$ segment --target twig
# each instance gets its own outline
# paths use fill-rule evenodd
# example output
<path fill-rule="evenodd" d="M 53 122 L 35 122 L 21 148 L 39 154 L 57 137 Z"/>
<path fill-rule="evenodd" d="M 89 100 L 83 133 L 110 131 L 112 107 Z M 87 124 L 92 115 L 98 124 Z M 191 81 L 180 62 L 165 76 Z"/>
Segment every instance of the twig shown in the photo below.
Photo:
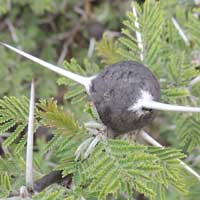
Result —
<path fill-rule="evenodd" d="M 51 171 L 50 173 L 44 176 L 40 179 L 34 182 L 34 183 L 33 187 L 34 191 L 40 192 L 46 188 L 47 187 L 55 183 L 61 184 L 62 185 L 67 188 L 69 188 L 72 180 L 72 176 L 71 174 L 64 177 L 62 177 L 62 171 Z"/>
<path fill-rule="evenodd" d="M 29 188 L 33 188 L 33 177 L 32 173 L 33 169 L 32 165 L 33 159 L 33 142 L 34 124 L 34 102 L 35 96 L 34 85 L 34 81 L 32 80 L 30 96 L 29 114 L 28 125 L 27 145 L 26 154 L 26 186 Z"/>
<path fill-rule="evenodd" d="M 71 33 L 71 31 L 68 31 L 60 33 L 54 35 L 47 40 L 48 43 L 50 44 L 58 42 L 58 40 L 65 40 L 70 37 Z"/>
<path fill-rule="evenodd" d="M 143 46 L 141 33 L 138 31 L 136 31 L 136 35 L 138 46 L 141 52 L 140 53 L 140 58 L 142 62 L 144 60 L 144 56 L 143 54 L 144 50 L 144 46 Z M 132 11 L 135 18 L 135 26 L 139 31 L 139 26 L 137 12 L 134 5 L 132 7 Z"/>
<path fill-rule="evenodd" d="M 57 65 L 59 65 L 63 64 L 63 62 L 68 51 L 68 49 L 70 42 L 66 41 L 63 46 L 62 49 L 62 51 L 57 63 Z"/>
<path fill-rule="evenodd" d="M 164 148 L 163 146 L 154 139 L 147 133 L 143 130 L 140 132 L 140 134 L 145 141 L 146 139 L 146 141 L 154 146 L 162 148 Z M 194 175 L 200 182 L 200 175 L 190 167 L 182 161 L 178 159 L 178 160 L 183 167 L 184 168 L 191 174 Z"/>
<path fill-rule="evenodd" d="M 41 191 L 50 185 L 58 182 L 62 180 L 62 172 L 60 171 L 53 171 L 48 174 L 44 176 L 40 179 L 34 182 L 33 189 L 34 187 L 34 191 L 40 192 Z"/>
<path fill-rule="evenodd" d="M 78 32 L 79 32 L 82 20 L 81 18 L 80 20 L 74 27 L 70 32 L 69 31 L 67 35 L 67 33 L 65 34 L 69 37 L 68 38 L 64 44 L 62 50 L 62 51 L 57 63 L 58 65 L 62 64 L 68 51 L 68 47 L 71 45 L 74 40 L 75 37 Z"/>
<path fill-rule="evenodd" d="M 7 25 L 11 35 L 13 41 L 18 44 L 19 40 L 17 34 L 13 25 L 9 19 L 6 19 L 5 22 Z M 22 46 L 18 45 L 18 48 L 21 49 L 21 47 Z"/>
<path fill-rule="evenodd" d="M 70 187 L 72 180 L 72 174 L 70 174 L 64 177 L 62 177 L 62 171 L 51 171 L 51 172 L 46 175 L 45 175 L 41 178 L 35 181 L 33 185 L 33 191 L 36 192 L 41 192 L 43 190 L 47 187 L 53 184 L 57 183 L 63 186 L 63 187 L 70 188 Z M 13 197 L 17 199 L 18 199 L 18 196 L 20 196 L 22 192 L 21 191 L 22 187 L 20 189 L 16 191 L 12 191 L 9 196 L 9 197 Z M 10 199 L 12 198 L 7 198 Z"/>
<path fill-rule="evenodd" d="M 173 24 L 178 31 L 179 35 L 181 36 L 187 46 L 191 45 L 190 44 L 188 39 L 186 35 L 181 27 L 178 23 L 176 19 L 173 17 L 172 16 L 172 20 L 171 18 Z"/>

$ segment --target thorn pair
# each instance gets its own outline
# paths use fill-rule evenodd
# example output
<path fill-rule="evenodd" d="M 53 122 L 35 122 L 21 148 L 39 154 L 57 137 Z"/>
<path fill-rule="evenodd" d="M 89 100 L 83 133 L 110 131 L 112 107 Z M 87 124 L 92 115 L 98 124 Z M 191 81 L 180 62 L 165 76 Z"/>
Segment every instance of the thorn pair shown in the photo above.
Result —
<path fill-rule="evenodd" d="M 0 44 L 9 49 L 15 52 L 20 55 L 25 57 L 34 62 L 39 64 L 44 67 L 59 74 L 75 81 L 84 86 L 85 86 L 87 92 L 90 94 L 90 89 L 92 85 L 92 80 L 96 78 L 99 75 L 90 77 L 84 77 L 80 75 L 74 73 L 63 69 L 59 67 L 40 59 L 29 54 L 21 50 L 2 42 L 0 42 Z M 151 100 L 147 101 L 144 101 L 142 105 L 141 104 L 142 108 L 144 108 L 158 110 L 170 111 L 185 112 L 200 112 L 200 108 L 196 107 L 183 106 L 166 104 L 158 102 Z M 131 110 L 131 107 L 128 109 Z"/>

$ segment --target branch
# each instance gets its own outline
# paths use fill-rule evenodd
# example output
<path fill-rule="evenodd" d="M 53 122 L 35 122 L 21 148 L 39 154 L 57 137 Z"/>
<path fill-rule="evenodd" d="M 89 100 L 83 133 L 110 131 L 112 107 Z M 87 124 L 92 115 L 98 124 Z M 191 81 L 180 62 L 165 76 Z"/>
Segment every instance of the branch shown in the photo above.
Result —
<path fill-rule="evenodd" d="M 64 177 L 62 177 L 62 171 L 53 171 L 48 174 L 44 176 L 40 179 L 34 182 L 33 186 L 33 190 L 37 192 L 41 192 L 43 190 L 47 187 L 55 183 L 58 183 L 64 186 L 65 187 L 69 188 L 72 180 L 72 176 L 71 174 Z"/>
<path fill-rule="evenodd" d="M 140 134 L 145 141 L 146 139 L 146 141 L 154 146 L 162 148 L 164 148 L 162 145 L 155 140 L 147 133 L 143 130 L 140 132 Z M 199 182 L 200 180 L 200 175 L 190 167 L 182 161 L 178 159 L 178 160 L 183 167 L 184 168 L 191 174 L 195 176 L 198 180 Z"/>
<path fill-rule="evenodd" d="M 49 174 L 45 175 L 41 178 L 37 180 L 33 183 L 33 188 L 32 195 L 35 192 L 40 192 L 46 188 L 47 187 L 53 184 L 57 183 L 63 186 L 63 187 L 70 188 L 70 187 L 72 180 L 72 174 L 70 174 L 64 177 L 62 177 L 62 171 L 51 171 Z M 19 190 L 15 191 L 12 191 L 7 199 L 18 199 L 19 196 L 21 198 L 22 191 L 20 190 L 24 187 L 22 186 Z M 2 199 L 0 199 L 0 200 L 4 200 Z"/>

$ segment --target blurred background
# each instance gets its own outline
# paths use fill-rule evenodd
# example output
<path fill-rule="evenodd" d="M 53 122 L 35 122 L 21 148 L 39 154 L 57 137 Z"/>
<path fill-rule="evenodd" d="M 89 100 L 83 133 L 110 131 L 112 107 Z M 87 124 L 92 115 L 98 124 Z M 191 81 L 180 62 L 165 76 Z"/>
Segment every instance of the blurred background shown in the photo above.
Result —
<path fill-rule="evenodd" d="M 125 0 L 123 1 L 117 0 L 45 0 L 41 1 L 33 0 L 0 0 L 0 40 L 17 47 L 49 62 L 62 66 L 64 60 L 69 60 L 73 57 L 77 59 L 79 63 L 83 63 L 83 59 L 87 57 L 91 40 L 94 37 L 97 41 L 101 39 L 103 33 L 107 32 L 113 37 L 119 37 L 122 26 L 122 22 L 125 17 L 126 11 L 130 9 L 131 0 Z M 19 96 L 23 95 L 27 95 L 29 90 L 30 80 L 34 77 L 36 81 L 37 97 L 54 97 L 61 101 L 66 88 L 56 85 L 57 75 L 49 71 L 44 69 L 33 63 L 1 47 L 0 50 L 0 83 L 1 87 L 0 92 L 0 96 L 9 95 Z M 177 14 L 176 11 L 182 9 L 182 13 L 192 9 L 198 9 L 199 0 L 170 0 L 168 1 L 160 1 L 163 6 L 168 10 L 169 17 Z M 145 0 L 136 1 L 141 4 Z"/>
<path fill-rule="evenodd" d="M 118 35 L 121 28 L 121 22 L 125 16 L 125 12 L 130 8 L 130 1 L 126 0 L 125 1 L 115 0 L 106 1 L 102 0 L 45 0 L 41 1 L 29 0 L 4 0 L 0 2 L 0 40 L 17 47 L 49 62 L 62 66 L 64 60 L 68 60 L 74 56 L 81 63 L 84 58 L 87 57 L 90 39 L 94 38 L 97 40 L 101 39 L 103 32 L 111 30 L 111 34 Z M 36 79 L 37 97 L 48 97 L 52 96 L 62 100 L 63 90 L 67 89 L 56 85 L 57 76 L 53 73 L 44 69 L 33 63 L 7 50 L 0 48 L 0 83 L 1 87 L 0 92 L 0 96 L 9 95 L 19 96 L 27 94 L 32 77 Z"/>
<path fill-rule="evenodd" d="M 46 61 L 62 66 L 65 60 L 69 61 L 71 58 L 75 58 L 81 66 L 84 65 L 84 60 L 87 58 L 92 66 L 96 64 L 101 68 L 106 66 L 95 53 L 94 41 L 98 42 L 101 40 L 104 33 L 113 38 L 118 38 L 121 34 L 122 22 L 126 17 L 126 11 L 130 10 L 131 0 L 31 0 L 0 0 L 0 41 L 10 44 Z M 68 93 L 68 85 L 61 80 L 58 81 L 59 76 L 54 73 L 39 66 L 28 60 L 23 58 L 8 50 L 0 46 L 0 97 L 7 96 L 14 96 L 19 97 L 23 95 L 28 96 L 31 79 L 34 78 L 36 83 L 36 93 L 37 99 L 53 97 L 57 100 L 59 104 L 66 106 L 76 114 L 79 120 L 87 121 L 87 113 L 82 111 L 87 107 L 83 104 L 70 105 L 71 101 L 69 97 L 74 95 Z M 198 27 L 195 29 L 189 29 L 187 18 L 190 15 L 195 16 L 195 24 L 199 25 L 200 13 L 200 0 L 161 0 L 160 4 L 165 11 L 164 16 L 171 24 L 168 29 L 169 38 L 171 38 L 167 47 L 170 52 L 174 52 L 174 57 L 184 49 L 186 63 L 193 64 L 198 71 L 200 67 L 200 35 L 196 37 Z M 178 124 L 178 120 L 182 114 L 175 114 L 161 113 L 160 117 L 157 118 L 154 126 L 149 128 L 154 134 L 153 136 L 161 143 L 167 146 L 172 146 L 178 148 L 182 148 L 178 138 L 174 136 L 175 126 L 181 125 L 186 122 L 182 122 Z M 184 44 L 184 42 L 170 21 L 173 16 L 184 26 L 188 28 L 188 34 L 191 30 L 191 40 L 188 46 Z M 187 161 L 197 169 L 200 169 L 199 148 L 190 149 L 190 154 Z M 166 78 L 167 89 L 173 88 L 171 86 L 179 87 L 174 77 L 167 74 L 172 68 L 168 67 L 159 79 L 162 85 L 162 77 Z M 179 101 L 184 104 L 180 99 L 185 95 L 180 89 L 173 97 L 172 90 L 170 94 L 165 92 L 167 101 L 175 102 Z M 191 200 L 198 199 L 199 189 L 194 183 L 192 186 L 194 197 L 191 196 Z M 169 193 L 169 199 L 178 199 L 177 194 Z M 197 97 L 199 94 L 199 90 L 200 84 L 194 92 Z M 42 133 L 46 134 L 45 130 L 37 130 L 38 135 Z M 168 61 L 164 60 L 161 67 L 165 66 Z M 138 4 L 142 4 L 145 0 L 138 0 Z M 197 128 L 195 133 L 199 135 L 199 129 Z M 175 66 L 175 61 L 169 64 Z M 183 151 L 187 152 L 187 146 Z M 144 199 L 142 196 L 137 199 Z M 168 100 L 167 96 L 171 97 Z M 185 120 L 188 121 L 190 117 Z"/>

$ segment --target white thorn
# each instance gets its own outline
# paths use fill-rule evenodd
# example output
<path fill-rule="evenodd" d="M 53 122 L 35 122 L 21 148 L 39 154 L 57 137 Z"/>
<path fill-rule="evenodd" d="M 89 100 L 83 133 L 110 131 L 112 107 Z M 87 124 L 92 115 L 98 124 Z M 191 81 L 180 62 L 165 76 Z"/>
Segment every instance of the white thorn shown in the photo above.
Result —
<path fill-rule="evenodd" d="M 154 146 L 162 148 L 165 148 L 153 138 L 147 133 L 143 130 L 140 132 L 140 134 L 142 137 L 142 138 L 146 140 L 146 141 Z M 198 180 L 199 182 L 200 180 L 200 175 L 189 166 L 182 161 L 178 159 L 177 159 L 183 167 L 184 168 L 190 173 L 195 176 Z"/>
<path fill-rule="evenodd" d="M 34 112 L 35 96 L 34 85 L 34 81 L 32 80 L 30 96 L 29 112 L 28 125 L 27 141 L 26 156 L 26 186 L 32 188 L 33 188 L 33 177 L 32 172 L 33 174 L 33 168 L 32 164 L 33 160 L 33 143 L 34 125 Z"/>
<path fill-rule="evenodd" d="M 63 69 L 47 62 L 31 55 L 21 50 L 11 46 L 2 42 L 0 42 L 0 44 L 25 57 L 41 65 L 46 68 L 51 70 L 57 73 L 75 81 L 85 86 L 85 87 L 88 92 L 93 78 L 91 77 L 84 77 L 79 75 Z"/>
<path fill-rule="evenodd" d="M 142 62 L 144 59 L 143 50 L 144 52 L 144 46 L 143 46 L 141 33 L 138 31 L 136 31 L 136 35 L 138 46 L 141 52 L 140 53 L 140 58 Z M 132 7 L 132 11 L 135 18 L 135 26 L 139 31 L 139 26 L 137 12 L 134 5 Z"/>
<path fill-rule="evenodd" d="M 189 41 L 186 35 L 181 27 L 178 23 L 177 21 L 173 16 L 172 19 L 171 18 L 173 25 L 174 23 L 175 28 L 177 29 L 179 34 L 182 38 L 187 46 L 189 46 Z"/>
<path fill-rule="evenodd" d="M 198 76 L 196 77 L 190 81 L 189 86 L 187 87 L 191 88 L 196 84 L 200 82 L 200 76 Z"/>
<path fill-rule="evenodd" d="M 90 60 L 93 54 L 95 49 L 95 45 L 96 41 L 95 38 L 91 38 L 90 40 L 88 52 L 87 56 Z"/>
<path fill-rule="evenodd" d="M 153 109 L 158 110 L 169 111 L 186 112 L 200 112 L 200 108 L 198 107 L 194 107 L 184 106 L 174 105 L 162 103 L 154 101 L 146 101 L 142 102 L 142 107 L 145 108 Z"/>

